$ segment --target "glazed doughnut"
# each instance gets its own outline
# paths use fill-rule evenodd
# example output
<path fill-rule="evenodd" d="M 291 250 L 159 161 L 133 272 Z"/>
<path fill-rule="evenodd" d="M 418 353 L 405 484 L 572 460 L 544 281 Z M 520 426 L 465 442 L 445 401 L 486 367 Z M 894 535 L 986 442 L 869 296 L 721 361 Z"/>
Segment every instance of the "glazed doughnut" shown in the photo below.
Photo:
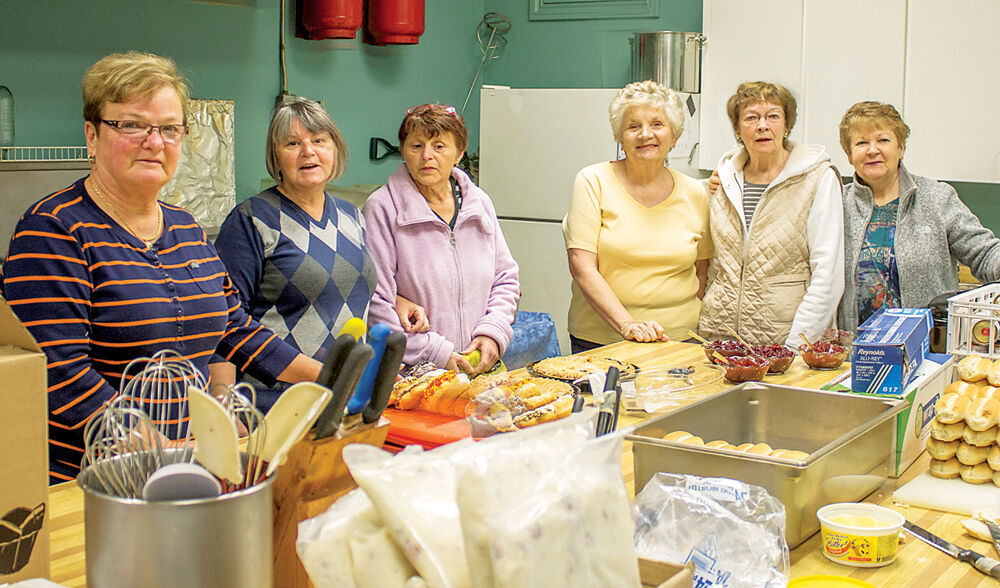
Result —
<path fill-rule="evenodd" d="M 960 378 L 968 382 L 976 382 L 987 378 L 988 371 L 992 365 L 992 362 L 986 358 L 974 355 L 971 355 L 966 357 L 959 362 L 957 367 Z"/>
<path fill-rule="evenodd" d="M 963 431 L 962 439 L 965 443 L 980 447 L 988 447 L 996 443 L 998 426 L 994 426 L 984 431 L 977 431 L 967 426 Z"/>
<path fill-rule="evenodd" d="M 939 398 L 935 405 L 935 412 L 937 420 L 942 423 L 947 424 L 957 423 L 965 417 L 967 408 L 971 401 L 971 397 L 963 394 L 945 394 Z"/>
<path fill-rule="evenodd" d="M 944 390 L 943 394 L 953 394 L 953 393 L 970 395 L 974 396 L 976 391 L 986 385 L 982 382 L 970 383 L 962 380 L 958 380 L 947 385 Z"/>
<path fill-rule="evenodd" d="M 930 459 L 929 470 L 932 476 L 945 479 L 955 478 L 960 475 L 960 464 L 955 457 L 945 461 Z"/>
<path fill-rule="evenodd" d="M 764 455 L 771 455 L 772 449 L 768 444 L 764 443 L 758 443 L 753 445 L 750 448 L 746 449 L 746 452 L 755 454 Z"/>
<path fill-rule="evenodd" d="M 981 463 L 976 465 L 964 465 L 960 467 L 960 475 L 964 482 L 974 484 L 982 484 L 991 481 L 993 476 L 993 470 L 985 463 Z"/>
<path fill-rule="evenodd" d="M 962 442 L 957 440 L 951 441 L 941 441 L 933 438 L 929 438 L 926 445 L 929 454 L 933 459 L 940 460 L 948 460 L 955 456 L 958 448 Z"/>
<path fill-rule="evenodd" d="M 685 431 L 675 431 L 663 437 L 664 440 L 699 445 L 704 445 L 703 439 Z"/>
<path fill-rule="evenodd" d="M 1000 386 L 1000 359 L 993 361 L 990 367 L 987 371 L 987 378 L 989 382 L 993 386 Z"/>
<path fill-rule="evenodd" d="M 995 445 L 989 449 L 987 457 L 987 462 L 992 469 L 1000 471 L 1000 446 Z"/>
<path fill-rule="evenodd" d="M 960 421 L 956 423 L 942 423 L 935 417 L 930 424 L 930 436 L 937 440 L 946 441 L 952 441 L 962 438 L 965 427 L 964 421 Z"/>
<path fill-rule="evenodd" d="M 976 465 L 985 462 L 987 457 L 988 452 L 987 448 L 971 445 L 962 441 L 956 452 L 956 457 L 961 464 L 968 465 Z"/>
<path fill-rule="evenodd" d="M 971 401 L 966 408 L 965 419 L 967 426 L 977 431 L 984 431 L 997 424 L 998 413 L 1000 413 L 1000 401 L 990 398 L 976 398 Z"/>

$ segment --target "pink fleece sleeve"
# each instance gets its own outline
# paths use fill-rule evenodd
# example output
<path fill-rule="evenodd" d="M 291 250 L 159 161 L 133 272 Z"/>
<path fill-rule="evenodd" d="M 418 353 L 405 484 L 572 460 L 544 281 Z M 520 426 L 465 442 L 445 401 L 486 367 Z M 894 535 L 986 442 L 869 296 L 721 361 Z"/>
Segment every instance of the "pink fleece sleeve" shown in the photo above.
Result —
<path fill-rule="evenodd" d="M 491 202 L 488 207 L 492 219 L 495 243 L 495 274 L 484 317 L 477 324 L 473 332 L 473 337 L 484 335 L 496 340 L 501 356 L 509 345 L 513 335 L 511 324 L 514 320 L 520 293 L 518 267 L 509 250 Z"/>
<path fill-rule="evenodd" d="M 454 349 L 454 345 L 439 334 L 432 331 L 422 333 L 405 333 L 395 310 L 397 258 L 396 242 L 393 234 L 396 213 L 388 196 L 388 187 L 384 186 L 369 198 L 363 209 L 366 226 L 365 243 L 377 271 L 377 284 L 369 308 L 368 324 L 373 325 L 379 322 L 387 323 L 393 331 L 404 332 L 406 337 L 406 348 L 403 359 L 404 363 L 413 364 L 429 361 L 440 367 L 445 367 Z"/>

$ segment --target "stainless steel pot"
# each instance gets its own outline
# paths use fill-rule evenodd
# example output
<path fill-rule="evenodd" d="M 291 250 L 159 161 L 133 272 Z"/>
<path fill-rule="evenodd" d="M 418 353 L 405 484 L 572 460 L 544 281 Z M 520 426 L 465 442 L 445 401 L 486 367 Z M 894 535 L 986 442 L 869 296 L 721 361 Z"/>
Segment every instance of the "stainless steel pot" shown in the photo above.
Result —
<path fill-rule="evenodd" d="M 694 32 L 658 31 L 656 32 L 634 33 L 630 40 L 632 51 L 632 81 L 655 80 L 675 90 L 688 93 L 700 93 L 701 77 L 701 52 L 706 36 Z"/>

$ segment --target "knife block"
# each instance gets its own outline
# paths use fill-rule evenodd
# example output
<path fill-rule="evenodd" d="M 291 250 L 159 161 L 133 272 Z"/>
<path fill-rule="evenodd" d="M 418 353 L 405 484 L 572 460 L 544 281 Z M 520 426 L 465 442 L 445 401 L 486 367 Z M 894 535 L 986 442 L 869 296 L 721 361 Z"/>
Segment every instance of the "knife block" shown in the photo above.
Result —
<path fill-rule="evenodd" d="M 322 513 L 338 498 L 357 486 L 342 459 L 342 449 L 349 444 L 360 443 L 381 447 L 385 442 L 389 421 L 383 417 L 375 426 L 368 426 L 342 438 L 334 436 L 315 441 L 313 430 L 289 451 L 286 462 L 279 467 L 273 486 L 273 554 L 274 586 L 294 588 L 309 588 L 313 586 L 297 555 L 295 547 L 298 523 Z"/>

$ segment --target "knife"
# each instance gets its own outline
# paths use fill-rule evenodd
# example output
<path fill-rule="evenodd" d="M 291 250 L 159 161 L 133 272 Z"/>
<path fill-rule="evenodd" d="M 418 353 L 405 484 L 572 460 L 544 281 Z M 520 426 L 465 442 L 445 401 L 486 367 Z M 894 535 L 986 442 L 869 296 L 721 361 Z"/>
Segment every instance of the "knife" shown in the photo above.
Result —
<path fill-rule="evenodd" d="M 331 345 L 324 358 L 320 374 L 317 378 L 317 383 L 328 388 L 332 388 L 335 380 L 344 362 L 356 344 L 356 340 L 351 333 L 343 333 L 337 337 Z"/>
<path fill-rule="evenodd" d="M 615 409 L 614 403 L 617 399 L 616 391 L 619 374 L 618 367 L 610 366 L 607 372 L 604 385 L 604 393 L 599 411 L 597 420 L 596 435 L 599 436 L 609 433 L 613 431 L 613 420 Z"/>
<path fill-rule="evenodd" d="M 903 526 L 907 531 L 926 543 L 958 560 L 971 564 L 978 570 L 994 578 L 1000 578 L 1000 562 L 971 550 L 961 548 L 906 520 Z"/>
<path fill-rule="evenodd" d="M 381 361 L 386 345 L 386 340 L 391 332 L 389 326 L 384 323 L 376 323 L 368 333 L 368 343 L 374 351 L 373 357 L 368 363 L 362 375 L 357 387 L 349 401 L 347 407 L 348 414 L 356 414 L 362 411 L 371 398 L 377 374 L 381 365 Z"/>
<path fill-rule="evenodd" d="M 400 332 L 391 333 L 386 339 L 385 348 L 374 382 L 372 394 L 370 401 L 363 409 L 363 422 L 366 424 L 378 421 L 388 403 L 405 350 L 406 338 L 404 334 Z"/>
<path fill-rule="evenodd" d="M 350 352 L 336 376 L 335 382 L 331 388 L 333 396 L 316 421 L 316 431 L 314 439 L 319 440 L 333 435 L 337 430 L 343 417 L 345 408 L 367 364 L 375 352 L 366 344 L 357 344 Z"/>
<path fill-rule="evenodd" d="M 983 517 L 982 522 L 986 525 L 990 532 L 991 536 L 993 540 L 994 546 L 998 553 L 1000 553 L 1000 527 L 997 523 L 990 519 Z"/>

